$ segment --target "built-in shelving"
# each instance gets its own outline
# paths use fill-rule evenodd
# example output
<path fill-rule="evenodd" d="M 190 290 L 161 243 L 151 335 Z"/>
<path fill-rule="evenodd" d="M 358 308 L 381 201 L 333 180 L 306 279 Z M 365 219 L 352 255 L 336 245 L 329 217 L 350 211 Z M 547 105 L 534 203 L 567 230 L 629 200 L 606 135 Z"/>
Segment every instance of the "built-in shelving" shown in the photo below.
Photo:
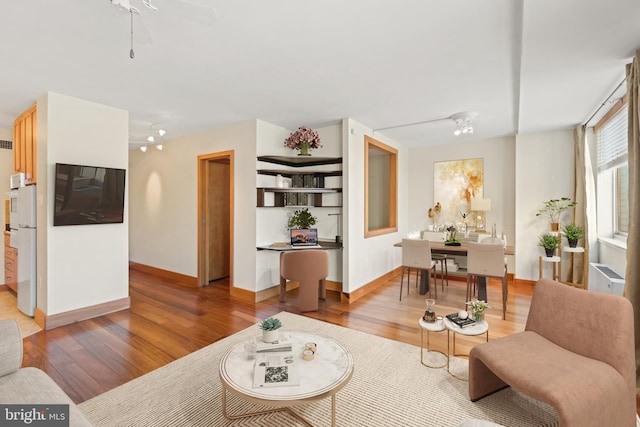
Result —
<path fill-rule="evenodd" d="M 343 188 L 325 188 L 325 177 L 342 177 L 342 170 L 319 170 L 277 169 L 259 169 L 255 172 L 262 175 L 279 176 L 291 179 L 293 185 L 289 187 L 276 187 L 270 186 L 257 188 L 257 207 L 300 207 L 304 206 L 317 207 L 341 207 L 341 197 L 339 203 L 327 203 L 323 198 L 323 194 L 336 193 L 341 193 Z M 342 164 L 342 158 L 302 156 L 293 157 L 281 156 L 259 156 L 257 160 L 295 168 L 301 168 L 311 166 Z M 266 193 L 274 193 L 274 206 L 265 206 Z"/>

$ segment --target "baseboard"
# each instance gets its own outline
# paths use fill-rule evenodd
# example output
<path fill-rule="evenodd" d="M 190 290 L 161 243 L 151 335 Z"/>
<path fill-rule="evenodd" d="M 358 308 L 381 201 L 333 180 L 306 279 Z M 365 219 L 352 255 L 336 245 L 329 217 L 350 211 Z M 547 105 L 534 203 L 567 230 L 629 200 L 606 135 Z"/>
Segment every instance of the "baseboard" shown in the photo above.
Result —
<path fill-rule="evenodd" d="M 341 302 L 350 304 L 352 303 L 376 289 L 390 280 L 394 277 L 400 274 L 400 267 L 399 267 L 391 271 L 366 284 L 361 287 L 350 293 L 342 293 Z"/>
<path fill-rule="evenodd" d="M 49 330 L 58 327 L 93 318 L 108 314 L 114 312 L 130 308 L 130 297 L 126 297 L 121 299 L 95 305 L 52 315 L 48 315 L 37 308 L 35 310 L 34 319 L 37 324 L 45 330 Z"/>
<path fill-rule="evenodd" d="M 182 274 L 163 269 L 130 261 L 129 264 L 130 269 L 145 273 L 152 274 L 166 280 L 177 282 L 184 284 L 189 286 L 198 287 L 198 281 L 197 277 Z"/>

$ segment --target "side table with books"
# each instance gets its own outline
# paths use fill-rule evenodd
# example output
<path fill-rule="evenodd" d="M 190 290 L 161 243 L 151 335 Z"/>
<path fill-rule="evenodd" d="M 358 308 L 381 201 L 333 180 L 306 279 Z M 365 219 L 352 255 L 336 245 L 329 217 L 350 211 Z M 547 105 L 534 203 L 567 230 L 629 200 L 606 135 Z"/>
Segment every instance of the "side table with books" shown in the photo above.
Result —
<path fill-rule="evenodd" d="M 456 373 L 451 371 L 451 356 L 469 356 L 457 354 L 455 349 L 456 343 L 456 334 L 467 336 L 479 336 L 485 334 L 487 343 L 489 339 L 488 331 L 490 327 L 486 321 L 481 321 L 477 322 L 472 319 L 459 319 L 454 315 L 447 315 L 444 319 L 444 325 L 448 331 L 447 342 L 447 372 L 456 378 L 463 380 L 468 380 L 468 377 L 464 377 Z M 452 338 L 453 344 L 453 352 L 451 351 L 450 342 L 450 334 L 454 336 Z"/>

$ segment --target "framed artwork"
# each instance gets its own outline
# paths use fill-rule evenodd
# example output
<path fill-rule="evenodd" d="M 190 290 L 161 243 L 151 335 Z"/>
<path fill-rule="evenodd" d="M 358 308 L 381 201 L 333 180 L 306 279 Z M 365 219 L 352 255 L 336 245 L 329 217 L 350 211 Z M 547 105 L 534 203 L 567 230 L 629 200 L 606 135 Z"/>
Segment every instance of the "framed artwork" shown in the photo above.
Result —
<path fill-rule="evenodd" d="M 441 206 L 441 212 L 434 219 L 434 224 L 443 224 L 447 223 L 456 224 L 464 222 L 463 215 L 470 213 L 470 201 L 474 198 L 483 198 L 484 171 L 483 171 L 483 158 L 470 159 L 436 162 L 434 164 L 434 206 L 439 202 Z M 469 217 L 466 222 L 471 226 L 471 218 Z"/>

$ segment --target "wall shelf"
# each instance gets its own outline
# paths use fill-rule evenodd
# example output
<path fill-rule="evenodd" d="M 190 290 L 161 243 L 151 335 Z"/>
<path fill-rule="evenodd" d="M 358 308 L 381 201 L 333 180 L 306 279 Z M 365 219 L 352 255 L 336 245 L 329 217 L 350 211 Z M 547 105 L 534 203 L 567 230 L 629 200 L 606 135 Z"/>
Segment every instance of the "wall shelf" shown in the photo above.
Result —
<path fill-rule="evenodd" d="M 302 156 L 293 157 L 285 156 L 258 156 L 258 160 L 275 164 L 292 167 L 300 167 L 324 165 L 337 164 L 342 164 L 342 157 L 324 157 Z"/>

